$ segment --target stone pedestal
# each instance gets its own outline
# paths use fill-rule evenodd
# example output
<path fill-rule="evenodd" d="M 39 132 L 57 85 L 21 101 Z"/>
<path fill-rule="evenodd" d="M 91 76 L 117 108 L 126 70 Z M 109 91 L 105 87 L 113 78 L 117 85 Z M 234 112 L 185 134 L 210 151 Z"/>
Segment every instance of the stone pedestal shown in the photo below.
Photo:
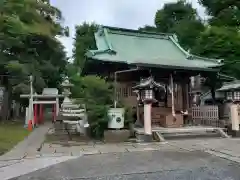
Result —
<path fill-rule="evenodd" d="M 147 142 L 152 142 L 153 140 L 153 139 L 152 135 L 147 135 L 143 133 L 139 132 L 136 132 L 136 141 L 139 142 L 144 142 L 142 143 Z"/>
<path fill-rule="evenodd" d="M 124 142 L 128 141 L 128 140 L 130 136 L 130 131 L 128 130 L 108 130 L 104 131 L 104 138 L 105 142 L 113 143 L 117 143 Z"/>
<path fill-rule="evenodd" d="M 240 131 L 236 131 L 234 129 L 231 133 L 233 138 L 234 137 L 238 137 L 239 139 L 240 135 Z"/>

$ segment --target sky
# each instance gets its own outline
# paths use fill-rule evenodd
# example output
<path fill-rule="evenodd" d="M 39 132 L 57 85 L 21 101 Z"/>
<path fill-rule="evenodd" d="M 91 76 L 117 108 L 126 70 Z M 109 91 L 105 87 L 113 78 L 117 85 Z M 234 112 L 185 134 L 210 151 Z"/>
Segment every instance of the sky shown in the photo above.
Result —
<path fill-rule="evenodd" d="M 64 38 L 66 37 L 60 39 L 64 45 L 66 49 L 65 49 L 69 57 L 73 56 L 72 55 L 73 42 L 75 25 L 79 25 L 84 22 L 94 22 L 98 24 L 104 25 L 113 26 L 124 28 L 136 29 L 142 26 L 147 25 L 154 25 L 154 17 L 157 10 L 162 8 L 165 3 L 171 2 L 175 2 L 178 0 L 51 0 L 52 5 L 60 9 L 62 12 L 64 19 L 64 25 L 70 27 L 70 38 Z M 192 3 L 193 7 L 197 9 L 200 16 L 204 16 L 204 9 L 198 5 L 197 0 L 186 0 Z"/>

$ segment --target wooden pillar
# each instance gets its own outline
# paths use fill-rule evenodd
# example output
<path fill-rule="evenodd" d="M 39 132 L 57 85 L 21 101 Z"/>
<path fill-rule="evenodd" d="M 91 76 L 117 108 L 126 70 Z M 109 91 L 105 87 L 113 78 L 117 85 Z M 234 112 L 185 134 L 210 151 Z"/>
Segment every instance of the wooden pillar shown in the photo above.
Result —
<path fill-rule="evenodd" d="M 29 107 L 26 107 L 25 110 L 25 125 L 27 128 L 29 121 L 29 114 L 28 110 L 29 112 Z"/>
<path fill-rule="evenodd" d="M 52 122 L 54 123 L 56 119 L 56 104 L 53 104 L 52 115 Z"/>
<path fill-rule="evenodd" d="M 36 104 L 34 104 L 34 124 L 37 125 L 38 123 L 38 110 L 37 112 L 38 108 L 38 105 Z"/>
<path fill-rule="evenodd" d="M 60 114 L 59 113 L 59 98 L 57 96 L 56 101 L 56 115 Z"/>
<path fill-rule="evenodd" d="M 182 110 L 183 112 L 187 110 L 187 100 L 186 93 L 187 89 L 186 85 L 186 81 L 182 80 L 181 84 L 182 92 Z"/>
<path fill-rule="evenodd" d="M 175 102 L 174 91 L 174 87 L 173 76 L 174 75 L 170 74 L 170 81 L 171 91 L 172 105 L 171 103 L 172 107 L 172 115 L 175 119 L 176 118 L 175 109 Z"/>
<path fill-rule="evenodd" d="M 39 107 L 39 123 L 42 124 L 43 124 L 43 104 L 40 104 Z"/>
<path fill-rule="evenodd" d="M 32 104 L 31 100 L 32 102 L 31 98 L 29 98 L 29 102 L 28 111 L 28 124 L 31 123 L 32 125 L 33 126 L 34 126 L 33 113 L 33 109 Z"/>
<path fill-rule="evenodd" d="M 188 109 L 191 108 L 192 103 L 191 105 L 190 103 L 190 87 L 189 78 L 186 85 L 186 106 Z"/>

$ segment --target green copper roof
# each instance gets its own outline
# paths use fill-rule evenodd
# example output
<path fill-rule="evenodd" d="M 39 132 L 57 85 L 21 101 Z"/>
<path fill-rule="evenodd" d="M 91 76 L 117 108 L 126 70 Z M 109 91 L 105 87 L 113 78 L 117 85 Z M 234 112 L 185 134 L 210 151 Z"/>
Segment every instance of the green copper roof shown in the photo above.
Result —
<path fill-rule="evenodd" d="M 230 82 L 226 83 L 219 89 L 216 91 L 224 91 L 239 90 L 240 88 L 240 81 L 238 80 L 237 80 Z"/>
<path fill-rule="evenodd" d="M 179 68 L 199 68 L 203 69 L 221 66 L 221 60 L 210 59 L 196 56 L 192 55 L 187 52 L 178 44 L 176 35 L 170 34 L 163 34 L 146 32 L 142 32 L 135 30 L 124 29 L 104 26 L 99 28 L 99 29 L 95 34 L 95 38 L 98 50 L 90 50 L 86 53 L 87 57 L 92 59 L 97 60 L 112 62 L 118 62 L 130 64 L 156 66 L 161 66 L 165 67 L 167 66 Z"/>

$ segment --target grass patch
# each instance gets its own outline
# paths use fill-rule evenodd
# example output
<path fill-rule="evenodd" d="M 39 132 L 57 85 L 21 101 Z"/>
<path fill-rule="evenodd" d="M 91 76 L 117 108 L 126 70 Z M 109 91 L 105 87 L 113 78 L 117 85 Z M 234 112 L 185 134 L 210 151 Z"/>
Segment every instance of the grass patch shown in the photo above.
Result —
<path fill-rule="evenodd" d="M 29 133 L 23 126 L 23 123 L 17 122 L 7 122 L 5 123 L 0 123 L 0 155 L 3 154 L 12 148 L 19 142 L 23 140 Z"/>

